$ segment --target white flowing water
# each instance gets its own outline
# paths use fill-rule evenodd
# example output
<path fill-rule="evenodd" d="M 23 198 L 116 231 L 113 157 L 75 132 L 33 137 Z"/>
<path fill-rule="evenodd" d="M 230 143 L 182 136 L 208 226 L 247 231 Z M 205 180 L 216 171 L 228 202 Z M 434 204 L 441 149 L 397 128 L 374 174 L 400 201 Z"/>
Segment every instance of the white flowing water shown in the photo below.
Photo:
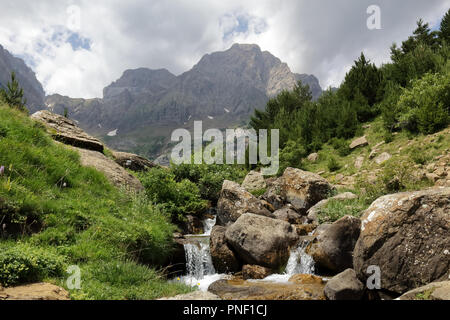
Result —
<path fill-rule="evenodd" d="M 315 270 L 313 258 L 305 252 L 305 250 L 309 243 L 309 241 L 304 241 L 295 249 L 291 250 L 289 259 L 286 266 L 285 272 L 282 274 L 273 274 L 259 281 L 285 282 L 287 282 L 292 275 L 297 274 L 314 274 Z M 255 281 L 254 279 L 250 281 Z"/>
<path fill-rule="evenodd" d="M 214 268 L 211 257 L 209 245 L 211 231 L 216 222 L 215 216 L 213 219 L 206 219 L 203 221 L 204 233 L 200 235 L 186 235 L 187 242 L 184 246 L 187 264 L 187 275 L 181 277 L 176 280 L 191 286 L 195 286 L 202 291 L 207 291 L 210 284 L 216 281 L 227 277 L 227 274 L 217 274 Z M 284 274 L 273 274 L 261 280 L 248 280 L 253 281 L 288 282 L 289 278 L 295 274 L 314 274 L 314 261 L 312 257 L 306 254 L 305 250 L 309 242 L 304 240 L 297 248 L 291 250 L 289 259 L 286 266 Z"/>
<path fill-rule="evenodd" d="M 186 235 L 185 238 L 189 240 L 184 246 L 186 258 L 187 275 L 184 276 L 178 279 L 188 285 L 197 287 L 202 291 L 206 291 L 211 283 L 226 277 L 226 274 L 217 274 L 214 268 L 211 257 L 209 244 L 211 231 L 216 222 L 216 216 L 212 219 L 206 219 L 203 221 L 204 233 L 200 235 Z"/>

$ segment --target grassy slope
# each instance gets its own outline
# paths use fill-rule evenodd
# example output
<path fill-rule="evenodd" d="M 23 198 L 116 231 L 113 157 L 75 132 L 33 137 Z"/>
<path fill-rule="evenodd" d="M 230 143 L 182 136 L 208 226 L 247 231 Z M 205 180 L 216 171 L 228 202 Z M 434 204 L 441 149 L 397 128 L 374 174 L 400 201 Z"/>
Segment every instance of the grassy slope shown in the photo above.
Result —
<path fill-rule="evenodd" d="M 360 197 L 354 200 L 336 201 L 330 201 L 319 216 L 320 222 L 334 221 L 347 214 L 358 216 L 379 196 L 392 192 L 383 189 L 383 178 L 405 173 L 411 175 L 420 170 L 425 171 L 428 164 L 434 162 L 436 156 L 450 153 L 450 127 L 432 135 L 423 135 L 411 136 L 405 131 L 395 134 L 392 141 L 384 144 L 377 148 L 379 154 L 386 152 L 393 156 L 389 161 L 379 164 L 368 158 L 373 147 L 384 140 L 381 118 L 377 118 L 363 131 L 369 143 L 368 146 L 356 149 L 346 156 L 339 156 L 338 152 L 329 144 L 324 145 L 323 149 L 318 152 L 319 158 L 317 162 L 313 163 L 305 161 L 304 166 L 305 170 L 316 172 L 324 172 L 320 174 L 332 183 L 339 184 L 341 180 L 336 179 L 339 175 L 345 179 L 350 176 L 356 184 L 341 187 L 340 191 L 350 191 L 355 193 Z M 422 189 L 433 185 L 430 181 L 411 178 L 407 178 L 401 191 Z M 341 167 L 332 173 L 328 168 L 328 160 L 331 156 L 336 158 Z M 355 168 L 355 161 L 357 157 L 364 157 L 363 166 L 359 169 Z M 353 138 L 347 141 L 349 145 Z"/>
<path fill-rule="evenodd" d="M 71 291 L 72 298 L 95 299 L 149 299 L 190 291 L 186 286 L 166 282 L 161 273 L 147 266 L 160 264 L 170 252 L 172 245 L 171 235 L 174 229 L 166 214 L 143 197 L 135 197 L 114 188 L 102 174 L 93 169 L 80 166 L 78 154 L 65 146 L 54 143 L 42 127 L 24 115 L 4 105 L 0 105 L 0 166 L 5 166 L 6 170 L 0 177 L 0 219 L 7 227 L 8 234 L 0 239 L 0 284 L 9 285 L 45 279 L 63 286 L 68 275 L 65 271 L 68 265 L 78 265 L 81 269 L 82 289 Z"/>

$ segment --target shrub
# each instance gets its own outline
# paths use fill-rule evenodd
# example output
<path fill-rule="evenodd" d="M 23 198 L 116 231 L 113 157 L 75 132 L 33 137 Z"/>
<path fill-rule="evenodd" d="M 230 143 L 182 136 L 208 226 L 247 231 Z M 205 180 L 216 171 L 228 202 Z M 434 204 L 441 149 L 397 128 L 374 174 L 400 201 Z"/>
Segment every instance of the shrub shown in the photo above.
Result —
<path fill-rule="evenodd" d="M 330 143 L 340 156 L 344 157 L 350 154 L 351 152 L 349 145 L 345 139 L 341 138 L 334 138 L 330 140 Z"/>
<path fill-rule="evenodd" d="M 397 108 L 401 114 L 399 118 L 400 124 L 411 132 L 420 132 L 426 134 L 433 133 L 447 126 L 450 118 L 450 74 L 448 71 L 445 75 L 437 74 L 427 74 L 422 79 L 414 81 L 410 89 L 406 89 L 399 99 Z"/>
<path fill-rule="evenodd" d="M 5 248 L 5 244 L 0 245 L 0 284 L 7 286 L 15 285 L 23 283 L 40 281 L 48 277 L 57 277 L 62 275 L 64 271 L 64 258 L 48 250 L 43 249 L 22 244 L 15 245 Z"/>
<path fill-rule="evenodd" d="M 339 163 L 336 159 L 336 158 L 332 156 L 330 157 L 329 158 L 327 164 L 328 169 L 332 172 L 339 170 L 341 167 Z"/>
<path fill-rule="evenodd" d="M 242 165 L 214 164 L 209 165 L 205 164 L 181 164 L 179 165 L 173 165 L 171 169 L 177 182 L 187 179 L 196 184 L 196 185 L 199 190 L 201 198 L 209 200 L 214 204 L 218 200 L 222 185 L 224 180 L 229 180 L 241 183 L 248 171 Z"/>
<path fill-rule="evenodd" d="M 282 174 L 287 167 L 298 168 L 302 168 L 302 160 L 307 154 L 305 148 L 299 143 L 289 140 L 284 147 L 280 153 L 280 163 L 279 174 Z"/>
<path fill-rule="evenodd" d="M 175 181 L 175 176 L 170 170 L 159 168 L 153 168 L 148 171 L 140 174 L 139 177 L 145 189 L 146 195 L 156 203 L 164 205 L 165 209 L 170 213 L 174 222 L 183 221 L 186 214 L 198 214 L 204 211 L 209 206 L 206 200 L 201 199 L 199 190 L 196 184 L 186 179 L 184 179 L 179 182 Z"/>

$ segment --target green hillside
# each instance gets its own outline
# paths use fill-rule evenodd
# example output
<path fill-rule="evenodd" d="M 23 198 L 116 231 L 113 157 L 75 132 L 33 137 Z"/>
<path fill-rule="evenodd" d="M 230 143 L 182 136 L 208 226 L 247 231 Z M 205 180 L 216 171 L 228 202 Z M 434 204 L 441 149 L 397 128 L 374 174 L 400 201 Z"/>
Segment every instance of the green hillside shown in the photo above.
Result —
<path fill-rule="evenodd" d="M 191 290 L 181 285 L 168 283 L 161 272 L 154 269 L 166 260 L 172 249 L 172 234 L 175 229 L 166 213 L 143 196 L 134 196 L 113 187 L 102 174 L 93 169 L 82 167 L 77 153 L 62 145 L 54 142 L 41 125 L 29 118 L 23 113 L 1 103 L 0 108 L 0 166 L 4 167 L 0 172 L 0 209 L 2 214 L 0 249 L 0 285 L 7 286 L 44 280 L 66 287 L 66 268 L 71 265 L 79 265 L 81 272 L 82 290 L 71 290 L 72 299 L 150 299 Z"/>

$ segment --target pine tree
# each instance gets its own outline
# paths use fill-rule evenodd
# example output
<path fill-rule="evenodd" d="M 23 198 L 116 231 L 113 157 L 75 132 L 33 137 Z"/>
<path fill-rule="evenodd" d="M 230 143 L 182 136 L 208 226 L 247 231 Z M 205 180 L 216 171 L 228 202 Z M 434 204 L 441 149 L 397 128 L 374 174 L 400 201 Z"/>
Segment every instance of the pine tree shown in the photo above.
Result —
<path fill-rule="evenodd" d="M 23 88 L 20 87 L 18 82 L 16 78 L 15 72 L 11 72 L 11 81 L 7 85 L 6 89 L 0 87 L 0 95 L 3 100 L 9 105 L 22 111 L 28 111 L 25 105 L 27 100 L 24 97 L 24 93 Z"/>
<path fill-rule="evenodd" d="M 441 40 L 445 40 L 449 45 L 450 43 L 450 9 L 449 9 L 442 19 L 440 26 L 440 31 L 439 35 Z"/>

